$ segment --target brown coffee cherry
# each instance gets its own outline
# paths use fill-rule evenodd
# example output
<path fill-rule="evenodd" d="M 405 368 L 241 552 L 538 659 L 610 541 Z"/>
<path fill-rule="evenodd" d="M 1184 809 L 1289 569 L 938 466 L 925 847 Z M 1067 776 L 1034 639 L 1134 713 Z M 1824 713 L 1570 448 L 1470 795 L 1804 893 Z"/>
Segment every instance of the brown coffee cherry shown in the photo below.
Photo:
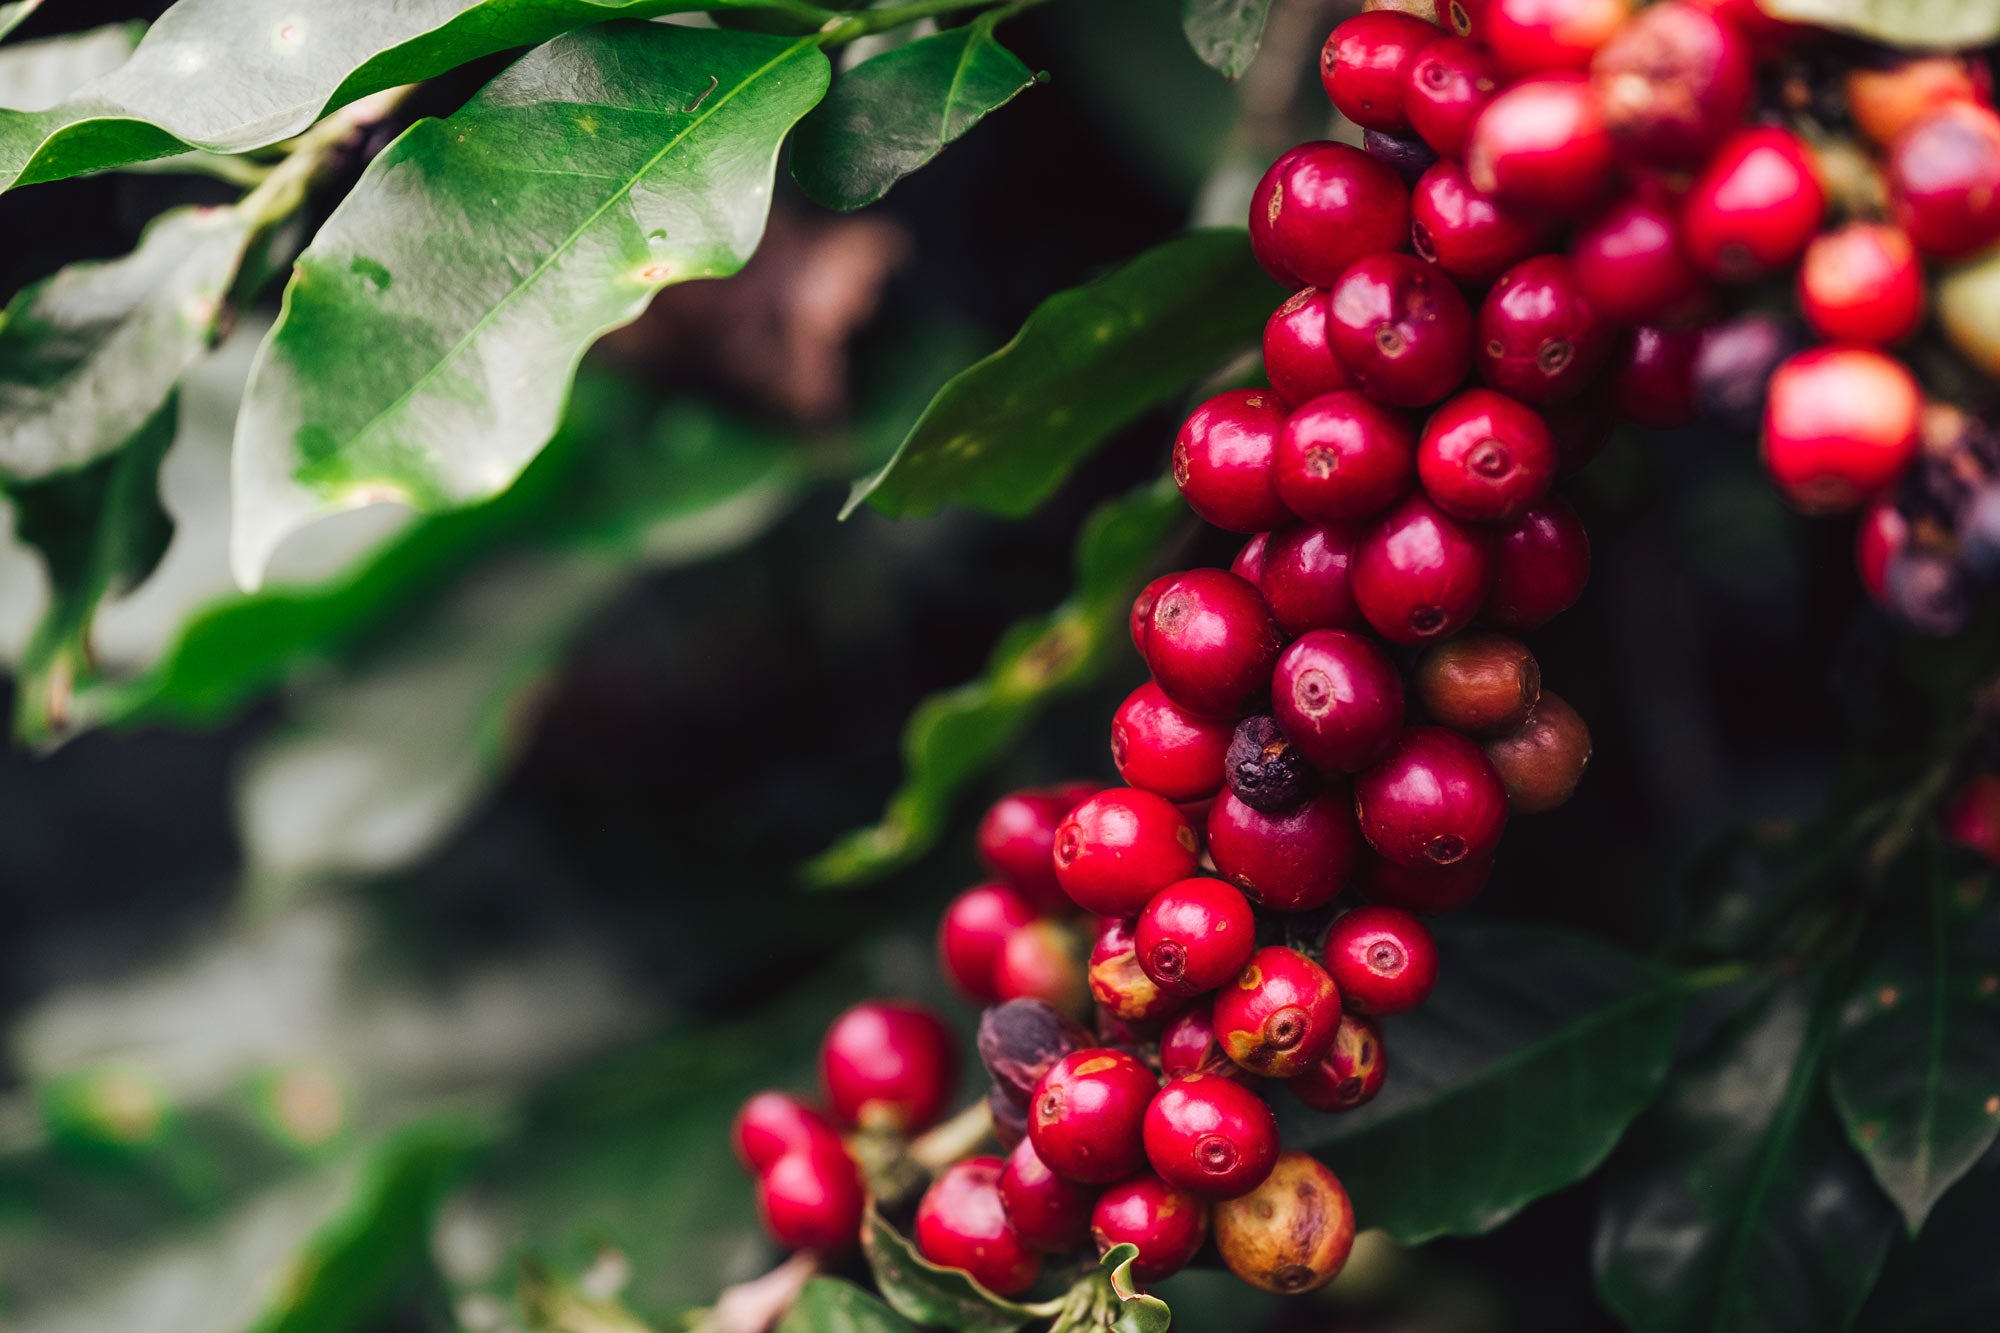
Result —
<path fill-rule="evenodd" d="M 1544 692 L 1528 720 L 1508 735 L 1488 742 L 1484 748 L 1505 786 L 1510 811 L 1517 814 L 1542 813 L 1559 807 L 1568 800 L 1582 777 L 1592 754 L 1591 736 L 1583 718 L 1557 694 Z"/>
<path fill-rule="evenodd" d="M 1329 1168 L 1303 1152 L 1281 1152 L 1271 1173 L 1258 1188 L 1243 1196 L 1215 1204 L 1211 1214 L 1212 1234 L 1224 1263 L 1240 1280 L 1265 1291 L 1288 1295 L 1312 1291 L 1332 1280 L 1345 1265 L 1356 1229 L 1352 1205 L 1341 1182 Z"/>
<path fill-rule="evenodd" d="M 1511 637 L 1490 633 L 1469 633 L 1439 644 L 1423 657 L 1412 680 L 1419 701 L 1437 723 L 1459 731 L 1477 735 L 1501 735 L 1519 728 L 1531 714 L 1542 692 L 1538 662 L 1524 645 Z"/>

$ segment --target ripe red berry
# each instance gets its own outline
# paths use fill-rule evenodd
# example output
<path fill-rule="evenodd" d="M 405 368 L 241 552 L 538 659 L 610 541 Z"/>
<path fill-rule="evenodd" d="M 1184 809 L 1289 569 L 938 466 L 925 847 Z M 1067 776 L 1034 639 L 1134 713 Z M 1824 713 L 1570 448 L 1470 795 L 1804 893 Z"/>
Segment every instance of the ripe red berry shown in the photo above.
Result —
<path fill-rule="evenodd" d="M 1468 632 L 1429 649 L 1411 679 L 1417 699 L 1436 723 L 1467 734 L 1497 734 L 1511 731 L 1526 719 L 1541 694 L 1541 673 L 1536 659 L 1520 641 L 1497 634 Z"/>
<path fill-rule="evenodd" d="M 1503 275 L 1483 300 L 1478 318 L 1479 370 L 1489 385 L 1523 401 L 1537 404 L 1563 401 L 1580 395 L 1604 366 L 1612 349 L 1612 330 L 1585 297 L 1567 257 L 1544 254 L 1524 261 Z"/>
<path fill-rule="evenodd" d="M 1386 514 L 1361 537 L 1355 548 L 1351 578 L 1356 603 L 1367 622 L 1392 643 L 1415 643 L 1447 636 L 1468 625 L 1485 600 L 1492 573 L 1487 537 L 1441 511 L 1422 495 L 1413 495 Z"/>
<path fill-rule="evenodd" d="M 1542 417 L 1532 409 L 1493 390 L 1469 389 L 1440 406 L 1427 424 L 1418 447 L 1418 472 L 1425 492 L 1438 507 L 1456 518 L 1474 522 L 1508 519 L 1545 494 L 1555 475 L 1557 456 L 1554 438 Z"/>
<path fill-rule="evenodd" d="M 1731 25 L 1691 3 L 1663 3 L 1644 8 L 1605 43 L 1592 61 L 1592 73 L 1609 131 L 1622 147 L 1649 165 L 1665 168 L 1696 168 L 1745 117 L 1754 91 L 1754 70 L 1749 46 Z"/>
<path fill-rule="evenodd" d="M 986 884 L 966 890 L 950 903 L 938 922 L 937 946 L 942 972 L 955 989 L 974 1004 L 990 1004 L 998 997 L 994 984 L 994 972 L 1011 933 L 1035 920 L 1036 912 L 1020 894 L 1004 884 Z"/>
<path fill-rule="evenodd" d="M 1091 993 L 1101 1008 L 1122 1023 L 1138 1028 L 1168 1016 L 1181 1006 L 1182 997 L 1164 990 L 1147 972 L 1140 962 L 1136 932 L 1131 924 L 1118 918 L 1102 918 L 1090 957 L 1089 980 Z"/>
<path fill-rule="evenodd" d="M 1235 1078 L 1248 1077 L 1247 1072 L 1230 1060 L 1222 1047 L 1214 1029 L 1211 1002 L 1204 1001 L 1193 1006 L 1170 1021 L 1162 1033 L 1159 1044 L 1160 1067 L 1164 1077 L 1170 1079 L 1197 1072 L 1218 1074 Z"/>
<path fill-rule="evenodd" d="M 1031 1141 L 1023 1138 L 1010 1152 L 998 1184 L 1008 1217 L 1023 1243 L 1042 1253 L 1062 1253 L 1079 1249 L 1089 1240 L 1090 1213 L 1098 1195 L 1092 1188 L 1059 1178 L 1036 1154 Z"/>
<path fill-rule="evenodd" d="M 1322 787 L 1319 773 L 1309 764 L 1270 715 L 1256 715 L 1239 722 L 1227 760 L 1229 789 L 1238 800 L 1260 812 L 1282 813 L 1294 810 Z"/>
<path fill-rule="evenodd" d="M 1277 629 L 1255 585 L 1224 570 L 1198 569 L 1182 572 L 1160 589 L 1152 608 L 1141 653 L 1158 685 L 1180 706 L 1198 714 L 1234 719 L 1247 713 L 1268 689 L 1269 673 L 1281 645 Z"/>
<path fill-rule="evenodd" d="M 1469 368 L 1472 315 L 1463 296 L 1442 269 L 1411 256 L 1379 251 L 1353 263 L 1329 288 L 1328 343 L 1357 387 L 1377 401 L 1399 407 L 1420 407 L 1440 400 L 1460 384 Z"/>
<path fill-rule="evenodd" d="M 2000 240 L 2000 116 L 1987 107 L 1954 101 L 1924 117 L 1897 142 L 1887 164 L 1898 217 L 1918 247 L 1927 254 L 1946 259 L 1966 256 Z"/>
<path fill-rule="evenodd" d="M 1550 495 L 1531 507 L 1497 535 L 1492 546 L 1492 587 L 1480 614 L 1495 628 L 1519 632 L 1536 629 L 1576 602 L 1589 580 L 1590 550 L 1587 534 L 1575 511 L 1560 496 Z"/>
<path fill-rule="evenodd" d="M 1749 282 L 1794 264 L 1819 230 L 1826 211 L 1826 196 L 1811 150 L 1795 135 L 1778 128 L 1750 128 L 1738 131 L 1720 146 L 1690 190 L 1681 215 L 1684 251 L 1699 269 L 1726 282 Z"/>
<path fill-rule="evenodd" d="M 1977 55 L 1906 55 L 1884 62 L 1871 62 L 1850 68 L 1845 75 L 1846 104 L 1859 133 L 1879 147 L 1891 148 L 1912 128 L 1933 112 L 1954 102 L 1991 105 L 1991 77 Z"/>
<path fill-rule="evenodd" d="M 866 1198 L 855 1163 L 836 1137 L 831 1143 L 785 1153 L 762 1171 L 755 1191 L 758 1211 L 766 1231 L 780 1245 L 788 1249 L 821 1251 L 835 1255 L 857 1244 Z"/>
<path fill-rule="evenodd" d="M 1407 866 L 1445 866 L 1491 856 L 1504 829 L 1508 812 L 1506 792 L 1499 775 L 1478 745 L 1442 727 L 1417 727 L 1407 730 L 1384 760 L 1355 779 L 1355 804 L 1361 830 L 1371 846 L 1385 858 Z"/>
<path fill-rule="evenodd" d="M 1357 530 L 1341 523 L 1320 525 L 1298 524 L 1270 535 L 1260 581 L 1261 593 L 1280 629 L 1290 637 L 1321 627 L 1358 628 L 1365 624 L 1355 604 L 1351 587 L 1351 558 Z"/>
<path fill-rule="evenodd" d="M 1407 69 L 1403 107 L 1413 128 L 1441 157 L 1456 161 L 1465 156 L 1474 120 L 1498 90 L 1501 81 L 1497 63 L 1484 46 L 1459 36 L 1445 36 L 1425 47 Z"/>
<path fill-rule="evenodd" d="M 1088 1048 L 1071 1053 L 1052 1066 L 1038 1084 L 1031 1099 L 1028 1129 L 1035 1151 L 1054 1173 L 1075 1182 L 1100 1184 L 1124 1178 L 1144 1166 L 1142 1131 L 1145 1112 L 1159 1084 L 1141 1062 L 1124 1052 L 1106 1048 Z"/>
<path fill-rule="evenodd" d="M 1617 32 L 1630 13 L 1629 0 L 1484 0 L 1477 19 L 1479 38 L 1492 49 L 1504 71 L 1519 76 L 1555 71 L 1578 71 L 1588 68 L 1593 55 Z"/>
<path fill-rule="evenodd" d="M 1147 1172 L 1106 1189 L 1093 1209 L 1091 1231 L 1100 1253 L 1125 1242 L 1135 1245 L 1139 1251 L 1130 1268 L 1134 1277 L 1143 1282 L 1157 1281 L 1173 1275 L 1190 1262 L 1207 1238 L 1208 1210 L 1205 1202 Z"/>
<path fill-rule="evenodd" d="M 1413 190 L 1411 241 L 1415 253 L 1463 282 L 1475 285 L 1488 284 L 1516 263 L 1535 253 L 1546 240 L 1547 230 L 1538 219 L 1510 210 L 1472 187 L 1463 167 L 1453 162 L 1440 162 L 1425 173 Z"/>
<path fill-rule="evenodd" d="M 1407 190 L 1394 172 L 1351 146 L 1318 140 L 1297 146 L 1278 157 L 1255 188 L 1249 218 L 1250 239 L 1258 260 L 1273 277 L 1288 287 L 1330 287 L 1348 266 L 1365 255 L 1401 246 L 1409 224 Z"/>
<path fill-rule="evenodd" d="M 1276 394 L 1257 390 L 1234 390 L 1215 396 L 1198 407 L 1186 420 L 1176 438 L 1172 456 L 1172 471 L 1184 499 L 1199 516 L 1218 527 L 1247 534 L 1270 530 L 1290 517 L 1275 489 L 1272 464 L 1278 433 L 1285 424 L 1285 411 Z"/>
<path fill-rule="evenodd" d="M 1072 926 L 1060 920 L 1044 919 L 1031 922 L 1009 934 L 993 971 L 994 998 L 1001 1001 L 1040 1000 L 1065 1014 L 1080 1015 L 1088 1006 L 1089 998 L 1084 940 Z"/>
<path fill-rule="evenodd" d="M 761 1175 L 779 1158 L 791 1152 L 840 1146 L 839 1134 L 828 1119 L 792 1095 L 778 1091 L 764 1091 L 749 1098 L 739 1110 L 732 1124 L 731 1137 L 732 1149 L 739 1162 L 750 1175 Z"/>
<path fill-rule="evenodd" d="M 1293 408 L 1315 397 L 1347 388 L 1350 380 L 1329 349 L 1326 333 L 1326 292 L 1310 287 L 1298 290 L 1272 313 L 1263 336 L 1264 369 L 1273 389 Z"/>
<path fill-rule="evenodd" d="M 1209 851 L 1219 873 L 1257 903 L 1276 911 L 1307 911 L 1331 901 L 1346 884 L 1361 850 L 1351 803 L 1343 791 L 1327 791 L 1287 811 L 1261 812 L 1227 791 L 1211 807 L 1208 822 Z"/>
<path fill-rule="evenodd" d="M 1155 1097 L 1146 1114 L 1143 1133 L 1147 1157 L 1154 1170 L 1169 1183 L 1205 1198 L 1232 1198 L 1252 1190 L 1268 1176 L 1279 1151 L 1278 1123 L 1268 1103 L 1237 1080 L 1197 1073 L 1169 1081 Z"/>
<path fill-rule="evenodd" d="M 1238 1064 L 1256 1074 L 1284 1078 L 1303 1072 L 1323 1056 L 1337 1030 L 1342 1004 L 1333 980 L 1320 965 L 1296 950 L 1280 946 L 1268 946 L 1257 951 L 1235 981 L 1218 992 L 1211 1017 L 1225 1052 Z"/>
<path fill-rule="evenodd" d="M 1196 877 L 1168 886 L 1155 896 L 1138 918 L 1135 935 L 1138 963 L 1162 990 L 1175 996 L 1192 996 L 1213 990 L 1236 978 L 1254 949 L 1256 923 L 1249 903 L 1238 889 L 1219 879 Z"/>
<path fill-rule="evenodd" d="M 876 1000 L 859 1003 L 839 1016 L 825 1034 L 820 1053 L 821 1074 L 829 1105 L 838 1121 L 851 1126 L 882 1124 L 904 1133 L 916 1133 L 936 1122 L 947 1109 L 957 1078 L 957 1051 L 949 1030 L 930 1009 L 910 1001 Z"/>
<path fill-rule="evenodd" d="M 1370 517 L 1388 506 L 1406 490 L 1414 474 L 1414 432 L 1408 420 L 1394 409 L 1382 406 L 1360 392 L 1346 391 L 1319 396 L 1301 405 L 1286 420 L 1277 442 L 1273 471 L 1279 496 L 1289 511 L 1310 522 L 1331 523 Z"/>
<path fill-rule="evenodd" d="M 1323 1058 L 1314 1067 L 1291 1080 L 1288 1086 L 1303 1104 L 1323 1112 L 1341 1112 L 1355 1109 L 1373 1099 L 1381 1090 L 1387 1074 L 1386 1053 L 1378 1026 L 1368 1018 L 1344 1012 L 1334 1041 Z"/>
<path fill-rule="evenodd" d="M 1761 55 L 1774 55 L 1786 49 L 1792 42 L 1814 30 L 1808 26 L 1779 18 L 1763 9 L 1761 0 L 1691 0 L 1700 8 L 1727 22 L 1750 41 L 1754 51 Z"/>
<path fill-rule="evenodd" d="M 1807 512 L 1820 513 L 1852 509 L 1894 481 L 1917 454 L 1923 396 L 1912 374 L 1896 359 L 1868 347 L 1828 346 L 1799 354 L 1784 362 L 1771 377 L 1765 409 L 1763 452 L 1768 470 L 1789 501 Z"/>
<path fill-rule="evenodd" d="M 1856 567 L 1864 588 L 1875 601 L 1881 602 L 1886 594 L 1887 572 L 1891 560 L 1908 543 L 1909 523 L 1891 499 L 1884 497 L 1872 502 L 1864 512 L 1857 529 L 1856 546 Z"/>
<path fill-rule="evenodd" d="M 1052 859 L 1056 829 L 1070 810 L 1094 789 L 1094 784 L 1073 784 L 1060 788 L 1015 791 L 1001 798 L 987 812 L 977 829 L 976 842 L 980 858 L 993 873 L 1013 886 L 1038 912 L 1065 911 L 1070 906 L 1058 883 Z"/>
<path fill-rule="evenodd" d="M 1392 906 L 1372 905 L 1353 909 L 1334 923 L 1325 947 L 1325 964 L 1342 996 L 1343 1010 L 1372 1015 L 1390 1015 L 1407 1012 L 1427 998 L 1437 979 L 1437 952 L 1430 933 L 1412 913 Z"/>
<path fill-rule="evenodd" d="M 913 1235 L 919 1252 L 933 1264 L 963 1270 L 994 1294 L 1005 1297 L 1018 1296 L 1032 1286 L 1040 1271 L 1041 1258 L 1026 1242 L 1009 1217 L 1000 1189 L 1004 1163 L 997 1157 L 972 1157 L 952 1165 L 931 1184 L 918 1205 Z"/>
<path fill-rule="evenodd" d="M 1281 654 L 1273 678 L 1273 709 L 1280 728 L 1310 763 L 1325 772 L 1345 774 L 1360 771 L 1382 755 L 1402 729 L 1404 709 L 1403 683 L 1394 661 L 1373 640 L 1363 635 L 1339 630 L 1315 630 L 1300 637 Z"/>
<path fill-rule="evenodd" d="M 1954 792 L 1943 813 L 1943 831 L 1947 839 L 1974 852 L 1992 864 L 2000 865 L 2000 777 L 1990 773 L 1977 773 L 1969 778 Z"/>
<path fill-rule="evenodd" d="M 1394 134 L 1406 134 L 1413 128 L 1404 108 L 1404 93 L 1409 69 L 1425 47 L 1445 35 L 1436 25 L 1395 10 L 1363 13 L 1336 25 L 1321 51 L 1320 74 L 1325 91 L 1337 110 L 1358 126 Z"/>
<path fill-rule="evenodd" d="M 1826 339 L 1886 346 L 1901 342 L 1916 332 L 1923 320 L 1926 302 L 1923 269 L 1908 234 L 1893 225 L 1857 222 L 1817 237 L 1808 248 L 1799 272 L 1798 295 L 1801 312 L 1816 332 Z"/>
<path fill-rule="evenodd" d="M 1511 206 L 1570 217 L 1585 211 L 1604 194 L 1614 176 L 1615 146 L 1604 124 L 1589 80 L 1581 75 L 1551 75 L 1518 82 L 1494 98 L 1476 118 L 1464 161 L 1473 187 Z"/>
<path fill-rule="evenodd" d="M 1155 683 L 1147 682 L 1129 695 L 1114 715 L 1109 747 L 1120 776 L 1128 785 L 1160 795 L 1173 802 L 1197 801 L 1214 795 L 1223 784 L 1225 759 L 1234 728 L 1228 721 L 1198 716 L 1176 706 Z"/>
<path fill-rule="evenodd" d="M 1543 813 L 1566 803 L 1581 779 L 1592 755 L 1592 743 L 1588 727 L 1575 710 L 1556 694 L 1545 691 L 1531 717 L 1512 733 L 1486 742 L 1485 752 L 1503 781 L 1512 813 L 1524 814 Z"/>
<path fill-rule="evenodd" d="M 1354 1209 L 1340 1181 L 1328 1167 L 1301 1151 L 1282 1152 L 1265 1184 L 1241 1198 L 1216 1204 L 1212 1213 L 1217 1249 L 1231 1273 L 1259 1290 L 1293 1296 L 1318 1289 L 1336 1277 L 1346 1263 L 1354 1240 Z"/>
<path fill-rule="evenodd" d="M 1628 331 L 1608 373 L 1611 400 L 1620 418 L 1645 427 L 1663 429 L 1691 424 L 1696 418 L 1694 367 L 1702 346 L 1703 330 L 1642 326 Z"/>
<path fill-rule="evenodd" d="M 1613 204 L 1579 229 L 1571 248 L 1571 270 L 1579 291 L 1602 318 L 1621 323 L 1655 322 L 1685 310 L 1701 294 L 1705 283 L 1681 250 L 1678 219 L 1671 209 L 1652 199 L 1635 195 Z"/>
<path fill-rule="evenodd" d="M 1230 572 L 1255 586 L 1261 579 L 1269 533 L 1259 533 L 1252 537 L 1239 549 L 1230 566 Z M 1150 617 L 1150 603 L 1146 609 L 1146 615 Z M 1154 583 L 1164 583 L 1164 578 Z M 1135 631 L 1135 645 L 1138 642 Z"/>
<path fill-rule="evenodd" d="M 1158 889 L 1194 874 L 1198 847 L 1196 835 L 1178 809 L 1162 796 L 1130 788 L 1114 788 L 1094 795 L 1073 810 L 1057 831 L 1054 861 L 1063 890 L 1080 908 L 1100 915 L 1125 917 L 1137 913 Z"/>
<path fill-rule="evenodd" d="M 1432 915 L 1458 910 L 1473 901 L 1486 885 L 1493 867 L 1490 860 L 1471 857 L 1448 866 L 1406 866 L 1372 855 L 1366 859 L 1357 876 L 1360 890 L 1369 901 L 1399 907 L 1414 913 Z"/>

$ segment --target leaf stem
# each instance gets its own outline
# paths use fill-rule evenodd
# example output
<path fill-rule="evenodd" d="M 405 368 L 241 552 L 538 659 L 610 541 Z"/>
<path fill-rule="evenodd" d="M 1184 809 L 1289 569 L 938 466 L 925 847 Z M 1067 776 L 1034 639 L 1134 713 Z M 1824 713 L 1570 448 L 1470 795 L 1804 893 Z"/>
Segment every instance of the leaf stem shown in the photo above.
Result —
<path fill-rule="evenodd" d="M 1000 11 L 996 18 L 1009 18 L 1046 0 L 1015 0 L 1006 4 L 996 4 L 994 0 L 913 0 L 904 4 L 840 17 L 827 23 L 820 33 L 819 42 L 822 47 L 843 45 L 863 37 L 929 18 L 944 16 L 968 9 L 982 8 Z"/>

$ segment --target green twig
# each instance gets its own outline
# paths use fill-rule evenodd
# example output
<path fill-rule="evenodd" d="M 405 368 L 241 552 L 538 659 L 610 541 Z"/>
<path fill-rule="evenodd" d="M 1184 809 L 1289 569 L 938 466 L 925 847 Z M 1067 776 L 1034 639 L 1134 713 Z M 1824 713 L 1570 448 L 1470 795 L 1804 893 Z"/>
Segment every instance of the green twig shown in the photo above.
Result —
<path fill-rule="evenodd" d="M 1015 0 L 1006 4 L 995 4 L 993 0 L 913 0 L 909 3 L 839 17 L 825 24 L 818 40 L 821 46 L 839 46 L 876 33 L 887 31 L 929 18 L 941 17 L 969 9 L 997 10 L 996 21 L 1011 17 L 1046 0 Z"/>

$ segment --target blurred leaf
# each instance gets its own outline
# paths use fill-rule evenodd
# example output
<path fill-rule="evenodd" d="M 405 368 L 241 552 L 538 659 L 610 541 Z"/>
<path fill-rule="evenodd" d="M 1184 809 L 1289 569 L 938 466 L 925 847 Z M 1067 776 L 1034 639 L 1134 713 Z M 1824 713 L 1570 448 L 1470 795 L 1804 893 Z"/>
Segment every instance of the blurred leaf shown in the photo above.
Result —
<path fill-rule="evenodd" d="M 808 883 L 821 888 L 851 886 L 887 874 L 926 852 L 941 834 L 954 798 L 1013 745 L 1053 696 L 1096 680 L 1126 637 L 1130 603 L 1167 540 L 1188 515 L 1170 478 L 1161 478 L 1100 507 L 1087 522 L 1077 544 L 1075 584 L 1069 597 L 1047 616 L 1016 623 L 1003 636 L 978 680 L 923 700 L 913 712 L 903 732 L 905 777 L 877 825 L 849 833 L 803 868 Z"/>
<path fill-rule="evenodd" d="M 1233 80 L 1240 77 L 1249 67 L 1258 52 L 1272 0 L 1182 0 L 1183 25 L 1190 43 L 1201 60 Z"/>
<path fill-rule="evenodd" d="M 1606 1174 L 1596 1245 L 1597 1288 L 1605 1301 L 1639 1333 L 1780 1331 L 1824 1333 L 1849 1327 L 1874 1281 L 1895 1233 L 1895 1214 L 1847 1143 L 1821 1088 L 1821 1063 L 1832 1022 L 1832 988 L 1817 978 L 1776 983 L 1674 1081 L 1661 1105 L 1641 1121 Z"/>
<path fill-rule="evenodd" d="M 828 1278 L 815 1278 L 806 1284 L 797 1303 L 778 1327 L 777 1333 L 915 1333 L 916 1326 L 875 1297 L 849 1282 Z"/>
<path fill-rule="evenodd" d="M 1279 1109 L 1286 1144 L 1312 1151 L 1333 1167 L 1354 1198 L 1357 1216 L 1407 1243 L 1492 1230 L 1533 1200 L 1584 1178 L 1611 1152 L 1628 1125 L 1655 1095 L 1671 1060 L 1687 986 L 1683 977 L 1582 937 L 1534 928 L 1440 922 L 1435 932 L 1440 955 L 1439 982 L 1425 1006 L 1383 1023 L 1391 1073 L 1379 1098 L 1357 1111 L 1328 1116 L 1284 1098 Z"/>
<path fill-rule="evenodd" d="M 1934 1208 L 1921 1234 L 1913 1239 L 1905 1237 L 1890 1258 L 1875 1289 L 1871 1293 L 1856 1326 L 1867 1333 L 1958 1333 L 1962 1330 L 2000 1328 L 2000 1267 L 1992 1259 L 2000 1249 L 2000 1149 L 1992 1149 Z"/>
<path fill-rule="evenodd" d="M 962 1270 L 941 1267 L 926 1260 L 911 1243 L 880 1217 L 871 1203 L 863 1222 L 862 1248 L 884 1297 L 895 1310 L 918 1324 L 966 1333 L 1009 1333 L 1036 1319 L 1046 1319 L 1058 1312 L 1059 1301 L 1038 1305 L 1020 1304 L 995 1295 Z"/>
<path fill-rule="evenodd" d="M 1000 14 L 991 10 L 965 25 L 891 49 L 843 73 L 824 101 L 800 122 L 793 149 L 792 175 L 811 199 L 832 209 L 855 209 L 880 200 L 897 181 L 921 168 L 985 117 L 1034 84 L 1036 75 L 992 36 Z"/>
<path fill-rule="evenodd" d="M 145 32 L 144 23 L 118 23 L 82 32 L 23 42 L 0 49 L 0 109 L 34 111 L 52 106 L 85 84 L 124 63 Z M 34 5 L 0 6 L 0 37 L 32 13 Z"/>
<path fill-rule="evenodd" d="M 1985 46 L 2000 37 L 2000 4 L 1993 0 L 1756 0 L 1759 7 L 1778 18 L 1855 33 L 1889 44 L 1927 50 Z"/>
<path fill-rule="evenodd" d="M 1188 233 L 1153 249 L 1095 281 L 1043 301 L 1007 345 L 946 383 L 886 468 L 857 483 L 843 513 L 850 513 L 864 501 L 893 516 L 922 515 L 954 502 L 1013 517 L 1031 511 L 1059 485 L 1073 466 L 1104 438 L 1151 408 L 1185 392 L 1234 353 L 1254 345 L 1273 304 L 1274 289 L 1255 264 L 1244 231 L 1220 229 Z"/>
<path fill-rule="evenodd" d="M 613 1298 L 591 1296 L 580 1290 L 577 1283 L 548 1269 L 538 1261 L 529 1258 L 522 1261 L 516 1301 L 532 1333 L 653 1333 L 652 1328 Z"/>
<path fill-rule="evenodd" d="M 273 549 L 292 529 L 330 512 L 393 499 L 430 511 L 462 506 L 505 490 L 556 429 L 579 357 L 601 333 L 633 319 L 663 285 L 738 271 L 762 237 L 779 142 L 827 88 L 828 64 L 813 42 L 653 24 L 617 24 L 561 38 L 529 53 L 447 120 L 422 121 L 376 158 L 301 258 L 251 383 L 238 425 L 233 564 L 243 586 L 256 586 Z"/>
<path fill-rule="evenodd" d="M 43 0 L 14 0 L 14 3 L 0 4 L 0 39 L 3 39 L 28 18 L 39 8 Z"/>

